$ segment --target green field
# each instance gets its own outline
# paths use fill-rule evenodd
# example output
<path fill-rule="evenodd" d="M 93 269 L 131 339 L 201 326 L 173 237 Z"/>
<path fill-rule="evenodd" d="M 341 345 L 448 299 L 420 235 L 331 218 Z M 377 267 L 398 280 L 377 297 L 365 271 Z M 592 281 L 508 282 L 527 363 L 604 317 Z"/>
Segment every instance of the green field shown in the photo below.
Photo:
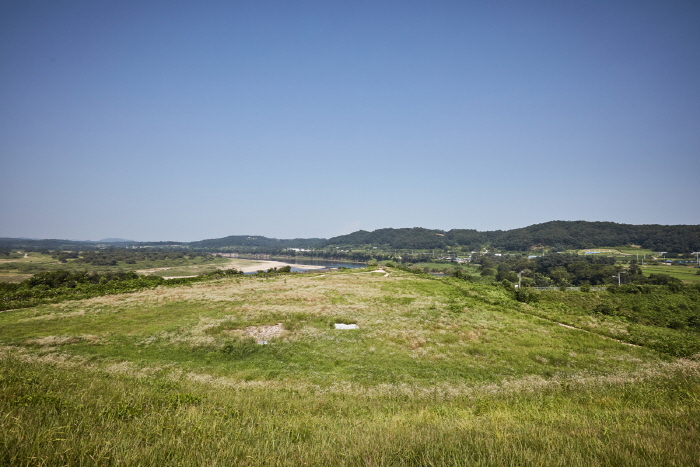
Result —
<path fill-rule="evenodd" d="M 60 263 L 49 255 L 31 252 L 27 253 L 22 252 L 10 255 L 12 257 L 0 259 L 0 282 L 20 282 L 30 277 L 37 272 L 65 269 L 65 265 Z"/>
<path fill-rule="evenodd" d="M 619 246 L 617 247 L 606 247 L 572 250 L 565 251 L 568 253 L 574 253 L 582 255 L 591 254 L 587 252 L 600 252 L 595 255 L 606 256 L 611 256 L 616 258 L 617 260 L 627 262 L 631 260 L 637 260 L 641 263 L 644 258 L 648 261 L 652 260 L 652 257 L 658 257 L 660 252 L 653 250 L 624 246 Z"/>
<path fill-rule="evenodd" d="M 365 269 L 326 274 L 288 274 L 271 277 L 242 276 L 0 313 L 0 346 L 0 465 L 350 465 L 698 465 L 697 436 L 700 425 L 700 362 L 697 357 L 676 358 L 677 348 L 656 346 L 659 338 L 700 349 L 700 335 L 688 329 L 636 324 L 621 315 L 603 315 L 590 311 L 603 303 L 626 306 L 648 298 L 632 296 L 616 297 L 608 293 L 549 292 L 530 304 L 518 302 L 507 289 L 453 279 L 414 275 L 389 267 L 385 273 Z M 696 308 L 697 297 L 689 291 L 675 301 Z M 359 330 L 338 330 L 334 323 L 358 324 Z"/>
<path fill-rule="evenodd" d="M 637 255 L 641 259 L 645 254 L 648 259 L 652 256 L 658 256 L 658 251 L 640 248 L 626 247 L 616 247 L 615 249 L 622 253 L 633 257 L 636 259 Z"/>
<path fill-rule="evenodd" d="M 700 269 L 692 267 L 682 266 L 667 266 L 643 266 L 642 268 L 644 275 L 657 274 L 665 274 L 682 280 L 691 283 L 700 283 Z"/>
<path fill-rule="evenodd" d="M 206 260 L 202 257 L 147 261 L 138 261 L 132 264 L 127 264 L 122 261 L 113 266 L 95 265 L 87 263 L 83 263 L 70 259 L 66 263 L 61 263 L 50 255 L 31 252 L 17 258 L 5 259 L 0 260 L 0 282 L 19 282 L 39 272 L 61 270 L 99 272 L 114 272 L 142 270 L 154 275 L 169 276 L 185 276 L 205 274 L 230 263 L 231 259 L 218 257 Z"/>
<path fill-rule="evenodd" d="M 600 256 L 613 256 L 619 261 L 626 263 L 632 260 L 637 260 L 640 264 L 644 261 L 654 262 L 654 257 L 661 261 L 665 256 L 659 254 L 660 251 L 624 246 L 622 247 L 608 247 L 574 250 L 569 251 L 569 252 L 583 255 L 591 251 L 598 251 Z M 693 260 L 696 258 L 686 254 L 684 260 Z"/>

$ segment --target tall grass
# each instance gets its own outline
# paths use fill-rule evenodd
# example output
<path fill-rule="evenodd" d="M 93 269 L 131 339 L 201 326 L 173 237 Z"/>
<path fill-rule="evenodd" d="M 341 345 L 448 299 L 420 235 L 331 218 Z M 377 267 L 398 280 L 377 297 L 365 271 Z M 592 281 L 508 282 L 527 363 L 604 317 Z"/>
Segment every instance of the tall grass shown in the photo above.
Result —
<path fill-rule="evenodd" d="M 0 432 L 0 465 L 251 465 L 562 465 L 571 466 L 616 465 L 652 466 L 669 465 L 698 466 L 697 435 L 700 423 L 700 383 L 697 364 L 669 366 L 667 375 L 656 375 L 640 380 L 587 385 L 573 382 L 542 390 L 499 393 L 484 392 L 450 398 L 411 398 L 388 394 L 367 396 L 316 390 L 229 389 L 154 376 L 140 378 L 89 371 L 78 371 L 20 360 L 6 353 L 0 361 Z"/>
<path fill-rule="evenodd" d="M 601 294 L 542 295 L 539 303 L 519 303 L 506 289 L 452 279 L 437 279 L 389 269 L 389 274 L 345 273 L 312 276 L 236 277 L 40 306 L 0 313 L 0 461 L 0 465 L 160 465 L 568 465 L 698 465 L 697 443 L 700 415 L 700 361 L 680 360 L 649 348 L 628 346 L 594 333 L 601 332 L 588 321 L 593 333 L 564 328 L 553 321 L 571 319 L 580 327 L 593 317 L 621 335 L 634 332 L 620 317 L 592 315 L 589 311 L 609 296 Z M 358 323 L 360 330 L 337 331 L 333 323 Z M 253 338 L 275 330 L 267 345 L 257 345 Z"/>

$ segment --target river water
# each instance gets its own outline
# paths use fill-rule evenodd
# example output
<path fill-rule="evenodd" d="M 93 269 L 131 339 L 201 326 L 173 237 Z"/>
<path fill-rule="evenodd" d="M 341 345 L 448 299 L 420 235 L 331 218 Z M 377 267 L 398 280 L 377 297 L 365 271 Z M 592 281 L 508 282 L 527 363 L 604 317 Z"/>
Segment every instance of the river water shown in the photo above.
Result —
<path fill-rule="evenodd" d="M 349 268 L 360 268 L 368 266 L 364 263 L 346 262 L 341 262 L 328 260 L 310 259 L 299 259 L 279 258 L 271 257 L 269 260 L 283 262 L 292 265 L 292 272 L 306 272 L 314 269 L 294 267 L 293 265 L 305 265 L 322 266 L 325 268 L 338 268 L 342 267 Z"/>

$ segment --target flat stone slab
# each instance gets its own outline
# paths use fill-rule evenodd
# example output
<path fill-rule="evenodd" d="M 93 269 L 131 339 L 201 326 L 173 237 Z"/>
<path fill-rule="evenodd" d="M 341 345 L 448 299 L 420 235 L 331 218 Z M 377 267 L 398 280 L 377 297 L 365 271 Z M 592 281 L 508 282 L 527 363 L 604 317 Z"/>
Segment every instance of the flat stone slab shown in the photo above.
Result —
<path fill-rule="evenodd" d="M 351 324 L 335 323 L 335 329 L 359 329 L 359 326 L 356 324 Z"/>

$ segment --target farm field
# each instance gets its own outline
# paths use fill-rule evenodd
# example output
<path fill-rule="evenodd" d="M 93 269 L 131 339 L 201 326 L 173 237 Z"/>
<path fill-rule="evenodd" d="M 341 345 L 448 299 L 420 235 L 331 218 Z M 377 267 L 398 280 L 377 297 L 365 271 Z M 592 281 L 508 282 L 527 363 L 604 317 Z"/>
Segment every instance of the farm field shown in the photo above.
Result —
<path fill-rule="evenodd" d="M 621 247 L 617 247 L 613 249 L 621 253 L 634 257 L 636 260 L 638 254 L 640 258 L 646 254 L 647 258 L 653 256 L 657 256 L 659 252 L 658 251 L 640 248 L 628 247 L 623 246 Z"/>
<path fill-rule="evenodd" d="M 697 465 L 696 447 L 700 418 L 700 363 L 696 357 L 677 358 L 672 352 L 625 343 L 642 335 L 623 318 L 590 314 L 590 308 L 607 301 L 607 294 L 569 293 L 565 301 L 553 292 L 532 305 L 515 301 L 505 289 L 444 278 L 414 275 L 389 267 L 385 273 L 366 269 L 324 274 L 289 274 L 270 277 L 240 277 L 0 312 L 0 407 L 3 441 L 0 447 L 0 463 L 7 465 L 316 465 Z M 664 328 L 667 339 L 698 339 L 694 333 Z M 358 324 L 358 330 L 335 330 L 335 323 Z"/>
<path fill-rule="evenodd" d="M 698 274 L 700 269 L 686 266 L 670 266 L 660 265 L 658 266 L 643 266 L 642 269 L 643 273 L 647 276 L 651 274 L 665 274 L 682 280 L 691 283 L 700 283 L 700 274 Z"/>
<path fill-rule="evenodd" d="M 658 252 L 646 249 L 627 247 L 621 246 L 623 247 L 606 247 L 585 249 L 573 250 L 569 250 L 566 252 L 582 255 L 589 255 L 614 257 L 618 261 L 625 263 L 638 258 L 640 263 L 646 254 L 646 260 L 651 260 L 652 256 L 657 256 Z"/>

